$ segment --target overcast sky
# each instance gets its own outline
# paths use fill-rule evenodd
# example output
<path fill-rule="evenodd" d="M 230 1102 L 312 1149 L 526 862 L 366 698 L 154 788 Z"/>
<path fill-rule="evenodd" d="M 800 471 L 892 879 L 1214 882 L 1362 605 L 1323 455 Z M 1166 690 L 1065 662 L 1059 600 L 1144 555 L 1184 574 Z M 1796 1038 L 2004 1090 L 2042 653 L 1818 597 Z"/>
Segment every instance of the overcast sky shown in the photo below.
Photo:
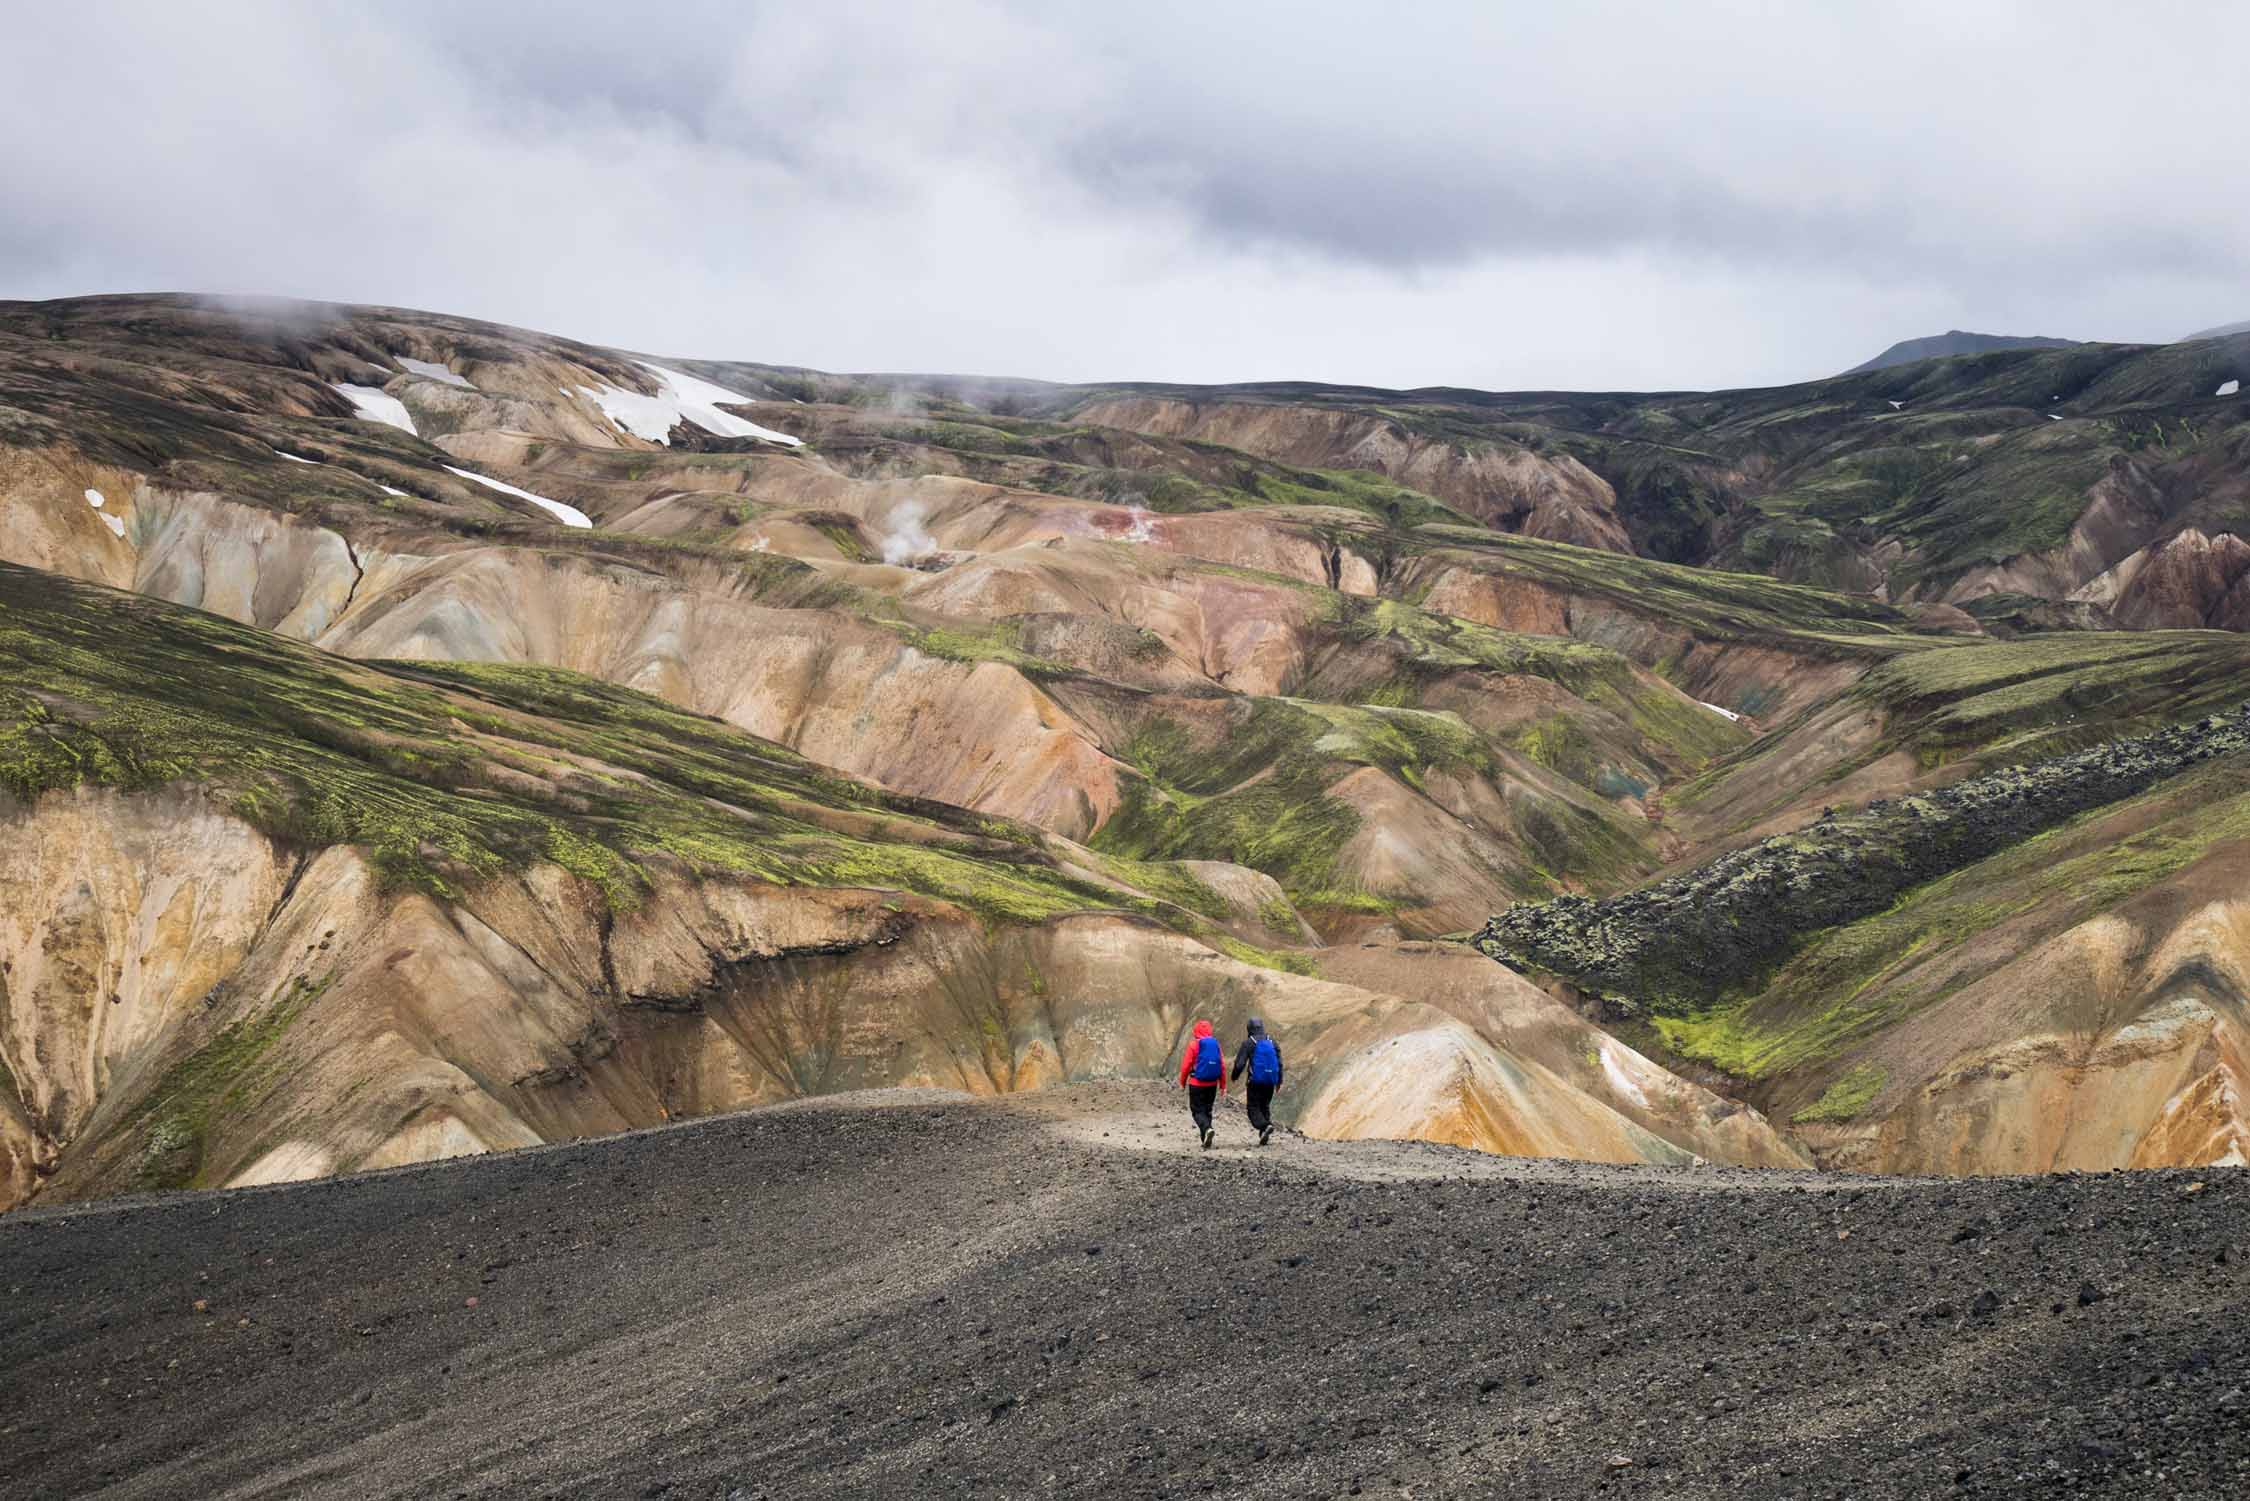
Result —
<path fill-rule="evenodd" d="M 463 3 L 134 5 L 75 0 L 0 17 L 0 298 L 150 290 L 262 293 L 427 307 L 662 353 L 883 370 L 1210 381 L 1295 377 L 1399 385 L 1646 388 L 1756 384 L 1834 373 L 1900 338 L 1950 329 L 2150 341 L 2250 316 L 2250 6 L 2206 4 L 1797 4 L 1102 3 Z"/>

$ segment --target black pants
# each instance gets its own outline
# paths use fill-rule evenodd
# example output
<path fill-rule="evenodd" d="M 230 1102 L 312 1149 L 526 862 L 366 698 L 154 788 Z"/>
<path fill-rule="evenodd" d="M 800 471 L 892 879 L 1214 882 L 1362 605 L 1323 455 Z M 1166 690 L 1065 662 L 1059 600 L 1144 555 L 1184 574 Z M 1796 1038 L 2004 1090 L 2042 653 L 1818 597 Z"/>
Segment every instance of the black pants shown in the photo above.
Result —
<path fill-rule="evenodd" d="M 1247 1108 L 1249 1124 L 1253 1130 L 1262 1134 L 1271 1128 L 1272 1123 L 1270 1105 L 1277 1083 L 1262 1083 L 1252 1080 L 1247 1087 Z"/>
<path fill-rule="evenodd" d="M 1191 1083 L 1187 1090 L 1190 1112 L 1199 1133 L 1212 1129 L 1214 1103 L 1218 1091 L 1216 1085 L 1199 1085 Z"/>

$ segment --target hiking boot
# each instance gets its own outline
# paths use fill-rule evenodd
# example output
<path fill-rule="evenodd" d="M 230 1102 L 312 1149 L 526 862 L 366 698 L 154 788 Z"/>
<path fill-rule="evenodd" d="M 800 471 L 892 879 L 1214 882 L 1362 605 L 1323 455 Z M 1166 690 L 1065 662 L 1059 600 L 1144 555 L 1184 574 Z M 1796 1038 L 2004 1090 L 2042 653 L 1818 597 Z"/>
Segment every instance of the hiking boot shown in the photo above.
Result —
<path fill-rule="evenodd" d="M 1215 1137 L 1215 1129 L 1206 1128 L 1201 1131 L 1201 1147 L 1207 1151 L 1213 1144 Z"/>
<path fill-rule="evenodd" d="M 1258 1145 L 1262 1147 L 1269 1143 L 1273 1129 L 1270 1125 L 1261 1129 L 1258 1140 Z"/>

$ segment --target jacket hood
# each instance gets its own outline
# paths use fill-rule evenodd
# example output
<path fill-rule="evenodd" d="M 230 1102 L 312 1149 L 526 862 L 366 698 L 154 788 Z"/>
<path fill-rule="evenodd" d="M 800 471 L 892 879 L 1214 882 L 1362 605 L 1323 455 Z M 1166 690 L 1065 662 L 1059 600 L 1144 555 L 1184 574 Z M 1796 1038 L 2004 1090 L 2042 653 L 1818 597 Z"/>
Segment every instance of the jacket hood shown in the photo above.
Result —
<path fill-rule="evenodd" d="M 1192 1035 L 1198 1039 L 1215 1036 L 1213 1024 L 1207 1020 L 1199 1020 L 1195 1022 Z"/>
<path fill-rule="evenodd" d="M 1265 1035 L 1265 1026 L 1261 1019 L 1253 1017 L 1248 1020 L 1247 1027 L 1248 1034 L 1253 1037 L 1259 1037 Z"/>

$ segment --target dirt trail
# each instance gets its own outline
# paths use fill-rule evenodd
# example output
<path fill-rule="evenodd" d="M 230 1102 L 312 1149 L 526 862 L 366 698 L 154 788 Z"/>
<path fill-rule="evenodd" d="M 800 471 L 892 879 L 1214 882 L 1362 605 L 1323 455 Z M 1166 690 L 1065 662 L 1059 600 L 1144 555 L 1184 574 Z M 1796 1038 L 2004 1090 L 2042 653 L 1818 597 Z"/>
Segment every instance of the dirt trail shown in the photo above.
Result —
<path fill-rule="evenodd" d="M 1415 1495 L 1884 1496 L 2056 1494 L 2239 1496 L 2249 1478 L 2250 1175 L 2237 1171 L 1874 1183 L 1803 1174 L 1510 1163 L 1444 1148 L 1301 1140 L 1194 1151 L 1174 1092 L 1157 1085 L 1074 1086 L 998 1103 L 895 1096 L 767 1111 L 577 1144 L 284 1187 L 36 1211 L 0 1219 L 0 1496 L 901 1496 Z M 1221 1140 L 1250 1139 L 1231 1110 Z"/>
<path fill-rule="evenodd" d="M 1683 1168 L 1595 1163 L 1558 1158 L 1504 1156 L 1431 1142 L 1376 1140 L 1319 1140 L 1281 1129 L 1264 1149 L 1257 1146 L 1238 1093 L 1221 1102 L 1216 1146 L 1207 1154 L 1197 1146 L 1181 1100 L 1152 1095 L 1147 1085 L 1085 1085 L 1065 1091 L 1041 1091 L 1009 1098 L 997 1107 L 1044 1123 L 1057 1136 L 1082 1145 L 1228 1163 L 1241 1162 L 1272 1172 L 1300 1171 L 1359 1182 L 1382 1183 L 1437 1181 L 1627 1187 L 1692 1192 L 1857 1192 L 1886 1189 L 1928 1180 L 1710 1165 Z"/>

